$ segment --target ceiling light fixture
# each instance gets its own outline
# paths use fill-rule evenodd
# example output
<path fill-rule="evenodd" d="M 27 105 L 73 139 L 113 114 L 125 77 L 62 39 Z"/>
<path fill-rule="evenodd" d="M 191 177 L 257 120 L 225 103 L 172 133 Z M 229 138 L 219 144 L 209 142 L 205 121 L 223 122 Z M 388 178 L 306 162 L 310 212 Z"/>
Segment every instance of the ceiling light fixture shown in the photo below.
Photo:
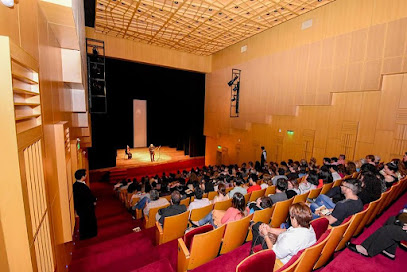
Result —
<path fill-rule="evenodd" d="M 5 6 L 10 8 L 14 6 L 14 0 L 1 0 L 1 1 Z"/>

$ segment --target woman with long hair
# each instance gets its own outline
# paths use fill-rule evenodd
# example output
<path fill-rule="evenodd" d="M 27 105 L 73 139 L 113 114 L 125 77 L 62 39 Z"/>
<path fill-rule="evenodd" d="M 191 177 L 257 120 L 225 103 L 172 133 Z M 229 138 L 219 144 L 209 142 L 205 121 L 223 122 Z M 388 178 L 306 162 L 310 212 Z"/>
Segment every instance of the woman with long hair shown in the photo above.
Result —
<path fill-rule="evenodd" d="M 216 228 L 228 223 L 229 222 L 235 221 L 240 219 L 249 214 L 249 212 L 246 206 L 244 195 L 238 192 L 233 195 L 232 202 L 232 206 L 225 211 L 221 210 L 214 210 L 202 219 L 201 220 L 192 222 L 192 226 L 201 226 L 209 223 Z"/>
<path fill-rule="evenodd" d="M 214 203 L 229 200 L 227 199 L 231 199 L 230 198 L 226 191 L 226 187 L 224 183 L 220 182 L 218 186 L 218 195 L 214 197 L 213 202 Z"/>

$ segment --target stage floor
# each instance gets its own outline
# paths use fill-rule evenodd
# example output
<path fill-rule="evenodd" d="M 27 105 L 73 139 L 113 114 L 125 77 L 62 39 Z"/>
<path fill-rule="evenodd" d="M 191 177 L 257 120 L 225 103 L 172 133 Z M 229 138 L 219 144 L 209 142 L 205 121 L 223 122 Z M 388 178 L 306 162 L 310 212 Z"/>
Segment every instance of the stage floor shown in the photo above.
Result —
<path fill-rule="evenodd" d="M 136 148 L 130 149 L 132 154 L 132 159 L 127 159 L 124 149 L 117 150 L 116 164 L 116 168 L 122 168 L 152 166 L 169 163 L 176 162 L 186 161 L 191 159 L 189 155 L 184 155 L 184 151 L 177 151 L 176 148 L 172 148 L 163 146 L 159 149 L 161 150 L 156 150 L 155 157 L 155 161 L 153 162 L 150 161 L 150 154 L 148 148 Z"/>

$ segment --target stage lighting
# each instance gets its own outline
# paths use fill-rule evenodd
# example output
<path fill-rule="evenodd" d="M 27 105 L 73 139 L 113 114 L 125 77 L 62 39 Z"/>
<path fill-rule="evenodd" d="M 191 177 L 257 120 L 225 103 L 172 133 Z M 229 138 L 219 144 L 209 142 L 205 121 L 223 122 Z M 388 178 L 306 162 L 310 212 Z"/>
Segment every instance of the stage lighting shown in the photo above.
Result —
<path fill-rule="evenodd" d="M 227 85 L 232 86 L 234 82 L 235 82 L 238 78 L 237 74 L 232 80 L 227 83 L 229 84 Z"/>
<path fill-rule="evenodd" d="M 239 86 L 240 84 L 238 81 L 237 85 L 233 88 L 233 92 L 234 90 L 235 92 L 239 90 Z"/>

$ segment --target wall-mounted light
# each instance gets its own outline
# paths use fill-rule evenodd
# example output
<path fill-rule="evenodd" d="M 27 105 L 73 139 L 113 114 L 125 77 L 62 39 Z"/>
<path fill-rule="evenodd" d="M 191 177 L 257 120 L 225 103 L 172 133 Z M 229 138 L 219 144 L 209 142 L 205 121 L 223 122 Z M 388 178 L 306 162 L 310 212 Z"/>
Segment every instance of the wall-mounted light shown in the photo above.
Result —
<path fill-rule="evenodd" d="M 238 78 L 237 74 L 233 79 L 228 82 L 228 85 L 231 86 L 232 86 L 234 82 L 235 82 Z"/>
<path fill-rule="evenodd" d="M 217 148 L 220 150 L 222 149 L 222 148 L 219 144 Z"/>
<path fill-rule="evenodd" d="M 294 135 L 294 131 L 292 130 L 287 130 L 287 135 L 291 135 L 290 136 Z"/>
<path fill-rule="evenodd" d="M 14 6 L 14 0 L 1 0 L 1 1 L 5 6 L 10 8 Z"/>

